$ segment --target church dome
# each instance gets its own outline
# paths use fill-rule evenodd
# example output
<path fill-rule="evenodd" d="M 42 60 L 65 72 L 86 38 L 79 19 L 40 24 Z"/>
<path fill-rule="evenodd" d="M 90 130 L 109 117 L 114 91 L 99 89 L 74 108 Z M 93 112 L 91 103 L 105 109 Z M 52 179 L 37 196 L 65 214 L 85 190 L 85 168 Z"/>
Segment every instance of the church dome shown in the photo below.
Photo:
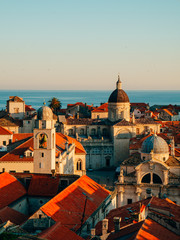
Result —
<path fill-rule="evenodd" d="M 37 116 L 38 120 L 53 120 L 53 113 L 51 109 L 47 106 L 46 107 L 44 103 L 44 107 L 43 105 L 42 107 L 38 109 Z"/>
<path fill-rule="evenodd" d="M 116 88 L 111 94 L 108 101 L 110 103 L 124 103 L 129 102 L 129 98 L 125 91 L 123 89 L 122 91 L 120 78 L 118 75 L 118 80 L 116 84 Z"/>
<path fill-rule="evenodd" d="M 149 137 L 145 140 L 144 141 L 142 145 L 141 152 L 144 153 L 150 153 L 152 149 L 154 154 L 155 153 L 158 154 L 169 153 L 169 149 L 168 145 L 164 139 L 160 137 L 155 134 Z"/>
<path fill-rule="evenodd" d="M 111 94 L 108 101 L 110 103 L 116 103 L 125 102 L 129 102 L 129 98 L 125 91 L 121 89 L 115 89 Z"/>

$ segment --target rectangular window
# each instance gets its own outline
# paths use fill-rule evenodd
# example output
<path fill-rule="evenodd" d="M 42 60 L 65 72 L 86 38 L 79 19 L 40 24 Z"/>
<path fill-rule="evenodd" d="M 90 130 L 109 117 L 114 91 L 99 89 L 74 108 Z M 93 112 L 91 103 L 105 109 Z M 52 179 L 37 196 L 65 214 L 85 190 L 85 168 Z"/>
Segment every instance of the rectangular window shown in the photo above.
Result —
<path fill-rule="evenodd" d="M 30 171 L 26 170 L 22 171 L 25 173 L 30 173 Z"/>
<path fill-rule="evenodd" d="M 40 162 L 39 164 L 39 168 L 42 168 L 42 166 Z"/>
<path fill-rule="evenodd" d="M 44 157 L 44 153 L 43 154 L 42 152 L 41 157 Z"/>
<path fill-rule="evenodd" d="M 15 114 L 19 113 L 19 108 L 14 108 L 14 113 L 17 113 Z"/>
<path fill-rule="evenodd" d="M 127 199 L 127 204 L 131 204 L 132 203 L 132 199 Z"/>
<path fill-rule="evenodd" d="M 6 146 L 6 141 L 3 141 L 3 145 Z"/>

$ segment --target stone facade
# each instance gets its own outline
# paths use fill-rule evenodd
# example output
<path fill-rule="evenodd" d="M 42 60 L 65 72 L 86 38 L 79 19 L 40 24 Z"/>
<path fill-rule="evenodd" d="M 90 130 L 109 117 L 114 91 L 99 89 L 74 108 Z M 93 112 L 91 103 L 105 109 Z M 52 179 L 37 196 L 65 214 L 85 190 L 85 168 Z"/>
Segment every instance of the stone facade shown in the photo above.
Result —
<path fill-rule="evenodd" d="M 11 96 L 7 102 L 7 111 L 10 115 L 12 117 L 15 119 L 23 119 L 25 115 L 25 103 L 22 98 L 15 96 Z"/>
<path fill-rule="evenodd" d="M 118 80 L 116 84 L 116 88 L 111 94 L 108 101 L 108 115 L 103 119 L 100 117 L 95 119 L 81 118 L 83 119 L 69 118 L 65 121 L 60 123 L 60 131 L 64 134 L 71 136 L 75 138 L 82 143 L 87 153 L 86 162 L 86 169 L 92 168 L 93 169 L 97 169 L 107 167 L 119 166 L 120 163 L 129 156 L 129 143 L 131 138 L 142 134 L 146 134 L 150 132 L 160 132 L 160 124 L 159 124 L 152 120 L 146 119 L 130 119 L 130 104 L 129 99 L 126 93 L 122 90 L 120 78 L 118 76 Z"/>
<path fill-rule="evenodd" d="M 124 160 L 121 165 L 120 175 L 116 184 L 117 189 L 118 203 L 118 207 L 128 204 L 132 202 L 138 201 L 144 198 L 148 197 L 147 189 L 149 189 L 153 195 L 163 197 L 167 197 L 178 204 L 180 203 L 180 164 L 179 160 L 172 156 L 167 153 L 167 149 L 169 150 L 167 143 L 160 137 L 154 135 L 149 137 L 144 141 L 142 145 L 141 154 L 137 153 L 135 158 L 134 154 L 128 159 Z"/>

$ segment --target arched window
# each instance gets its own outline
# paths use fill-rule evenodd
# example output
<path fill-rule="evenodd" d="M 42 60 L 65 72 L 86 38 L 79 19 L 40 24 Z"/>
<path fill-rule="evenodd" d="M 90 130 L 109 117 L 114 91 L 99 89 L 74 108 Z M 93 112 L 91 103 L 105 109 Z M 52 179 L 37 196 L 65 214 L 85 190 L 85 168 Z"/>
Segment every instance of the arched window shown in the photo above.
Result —
<path fill-rule="evenodd" d="M 82 127 L 80 130 L 80 135 L 84 135 L 84 129 Z"/>
<path fill-rule="evenodd" d="M 73 135 L 73 129 L 69 129 L 69 135 Z"/>
<path fill-rule="evenodd" d="M 162 184 L 162 180 L 161 179 L 158 175 L 153 173 L 153 183 L 156 184 Z"/>
<path fill-rule="evenodd" d="M 47 149 L 47 135 L 43 133 L 39 135 L 39 148 L 42 148 Z"/>
<path fill-rule="evenodd" d="M 151 177 L 150 173 L 147 174 L 143 177 L 141 182 L 144 183 L 150 183 Z"/>
<path fill-rule="evenodd" d="M 82 170 L 82 164 L 81 160 L 78 160 L 77 163 L 77 170 Z"/>
<path fill-rule="evenodd" d="M 91 130 L 91 135 L 96 135 L 96 129 L 94 128 L 92 129 Z"/>

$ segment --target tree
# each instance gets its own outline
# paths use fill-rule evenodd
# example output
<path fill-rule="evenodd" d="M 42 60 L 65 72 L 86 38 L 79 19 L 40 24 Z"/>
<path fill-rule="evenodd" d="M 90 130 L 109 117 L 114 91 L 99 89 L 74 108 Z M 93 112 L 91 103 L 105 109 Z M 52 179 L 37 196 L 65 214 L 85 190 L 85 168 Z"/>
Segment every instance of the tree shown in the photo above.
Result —
<path fill-rule="evenodd" d="M 62 106 L 61 107 L 61 103 L 57 98 L 53 97 L 52 99 L 47 102 L 49 102 L 49 106 L 56 115 L 57 115 L 58 110 L 60 110 Z"/>

